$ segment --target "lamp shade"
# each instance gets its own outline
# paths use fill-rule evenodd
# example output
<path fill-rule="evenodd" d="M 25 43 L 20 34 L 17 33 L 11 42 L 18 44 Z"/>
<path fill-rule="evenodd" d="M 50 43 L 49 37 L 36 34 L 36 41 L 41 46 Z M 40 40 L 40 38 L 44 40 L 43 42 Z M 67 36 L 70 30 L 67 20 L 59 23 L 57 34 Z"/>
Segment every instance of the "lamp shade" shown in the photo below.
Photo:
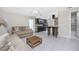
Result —
<path fill-rule="evenodd" d="M 0 27 L 1 25 L 6 26 L 6 22 L 4 20 L 0 20 Z"/>
<path fill-rule="evenodd" d="M 0 28 L 4 28 L 3 24 L 2 26 L 1 24 Z"/>

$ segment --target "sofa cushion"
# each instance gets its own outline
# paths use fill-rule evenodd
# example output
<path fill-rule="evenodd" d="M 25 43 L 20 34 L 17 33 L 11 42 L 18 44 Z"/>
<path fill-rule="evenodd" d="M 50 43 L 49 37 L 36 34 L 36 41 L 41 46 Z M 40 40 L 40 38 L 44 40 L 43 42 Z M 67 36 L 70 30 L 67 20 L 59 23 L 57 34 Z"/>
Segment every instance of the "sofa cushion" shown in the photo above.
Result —
<path fill-rule="evenodd" d="M 25 31 L 26 30 L 26 26 L 19 26 L 19 31 Z"/>
<path fill-rule="evenodd" d="M 0 51 L 8 51 L 9 50 L 9 46 L 7 44 L 5 45 L 1 48 L 0 47 Z"/>
<path fill-rule="evenodd" d="M 8 33 L 4 33 L 6 34 L 0 36 L 0 48 L 1 48 L 6 45 L 4 44 L 7 44 L 8 40 L 7 39 Z"/>

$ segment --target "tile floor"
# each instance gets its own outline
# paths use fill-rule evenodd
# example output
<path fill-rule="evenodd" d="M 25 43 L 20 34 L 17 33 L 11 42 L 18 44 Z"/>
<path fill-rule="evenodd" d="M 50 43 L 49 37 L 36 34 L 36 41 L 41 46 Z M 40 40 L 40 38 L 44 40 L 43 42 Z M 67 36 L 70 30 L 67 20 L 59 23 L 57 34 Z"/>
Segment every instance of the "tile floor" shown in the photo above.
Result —
<path fill-rule="evenodd" d="M 63 38 L 58 37 L 58 38 L 51 36 L 53 35 L 48 36 L 46 32 L 39 32 L 41 33 L 37 33 L 33 34 L 36 35 L 42 38 L 42 44 L 39 45 L 33 49 L 31 50 L 34 51 L 79 51 L 79 40 L 75 39 L 71 39 Z"/>

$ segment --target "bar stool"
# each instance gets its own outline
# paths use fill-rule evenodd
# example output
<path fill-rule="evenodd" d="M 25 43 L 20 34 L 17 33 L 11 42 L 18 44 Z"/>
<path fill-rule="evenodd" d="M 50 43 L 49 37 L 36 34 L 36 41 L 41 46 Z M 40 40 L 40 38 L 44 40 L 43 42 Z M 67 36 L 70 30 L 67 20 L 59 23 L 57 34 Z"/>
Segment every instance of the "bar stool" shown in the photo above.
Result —
<path fill-rule="evenodd" d="M 50 35 L 51 29 L 50 25 L 48 28 L 47 26 L 48 31 L 48 35 Z"/>
<path fill-rule="evenodd" d="M 58 35 L 58 27 L 52 27 L 52 35 L 57 37 Z"/>

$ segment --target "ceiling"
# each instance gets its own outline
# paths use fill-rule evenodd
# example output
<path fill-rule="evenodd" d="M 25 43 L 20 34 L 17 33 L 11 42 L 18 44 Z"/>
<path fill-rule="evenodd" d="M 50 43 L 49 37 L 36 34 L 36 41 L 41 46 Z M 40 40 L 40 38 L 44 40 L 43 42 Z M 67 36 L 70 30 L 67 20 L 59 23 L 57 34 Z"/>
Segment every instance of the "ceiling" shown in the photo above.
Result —
<path fill-rule="evenodd" d="M 61 7 L 1 7 L 0 9 L 4 11 L 9 12 L 16 13 L 28 16 L 37 17 L 38 18 L 51 19 L 53 17 L 50 17 L 54 14 L 56 14 L 56 17 L 60 8 L 61 10 Z M 63 6 L 62 8 L 64 8 Z"/>

